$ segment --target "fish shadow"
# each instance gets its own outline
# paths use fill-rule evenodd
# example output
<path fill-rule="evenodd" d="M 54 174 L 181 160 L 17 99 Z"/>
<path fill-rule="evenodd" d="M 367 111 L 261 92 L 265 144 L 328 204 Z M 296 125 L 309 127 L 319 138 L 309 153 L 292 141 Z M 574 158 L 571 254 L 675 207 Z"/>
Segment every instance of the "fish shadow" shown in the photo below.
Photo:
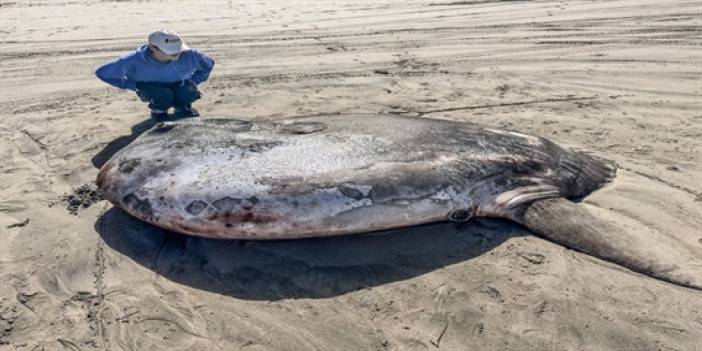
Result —
<path fill-rule="evenodd" d="M 118 208 L 111 208 L 96 222 L 95 228 L 109 247 L 129 257 L 139 264 L 175 282 L 199 289 L 248 300 L 274 300 L 294 298 L 328 298 L 354 291 L 412 278 L 448 265 L 472 259 L 489 251 L 511 237 L 524 235 L 529 232 L 514 223 L 498 219 L 479 219 L 466 223 L 441 223 L 418 226 L 370 234 L 294 240 L 258 241 L 209 239 L 179 234 L 140 221 Z"/>

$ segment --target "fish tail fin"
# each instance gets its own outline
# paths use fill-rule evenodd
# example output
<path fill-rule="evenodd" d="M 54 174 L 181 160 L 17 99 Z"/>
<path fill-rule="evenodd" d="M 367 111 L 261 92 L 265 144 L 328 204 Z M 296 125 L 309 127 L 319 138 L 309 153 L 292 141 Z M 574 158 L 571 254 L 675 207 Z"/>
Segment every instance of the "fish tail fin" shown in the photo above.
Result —
<path fill-rule="evenodd" d="M 515 221 L 527 227 L 544 238 L 570 248 L 625 267 L 633 271 L 681 286 L 702 290 L 702 254 L 693 252 L 681 242 L 673 238 L 654 231 L 642 235 L 594 216 L 584 207 L 563 198 L 553 198 L 536 201 L 516 208 L 510 217 Z"/>

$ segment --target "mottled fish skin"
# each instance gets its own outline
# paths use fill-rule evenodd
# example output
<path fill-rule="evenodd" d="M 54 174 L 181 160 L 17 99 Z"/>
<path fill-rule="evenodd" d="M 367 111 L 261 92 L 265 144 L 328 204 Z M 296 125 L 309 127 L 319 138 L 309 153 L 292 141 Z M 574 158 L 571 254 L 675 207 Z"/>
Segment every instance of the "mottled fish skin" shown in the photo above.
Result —
<path fill-rule="evenodd" d="M 521 204 L 553 197 L 579 197 L 587 195 L 614 177 L 614 167 L 586 155 L 566 150 L 543 138 L 462 122 L 373 114 L 304 117 L 280 121 L 248 121 L 222 118 L 160 123 L 113 156 L 99 171 L 98 185 L 110 201 L 140 219 L 168 229 L 205 237 L 269 240 L 359 233 L 444 220 L 464 221 L 476 216 L 508 217 L 511 209 Z"/>

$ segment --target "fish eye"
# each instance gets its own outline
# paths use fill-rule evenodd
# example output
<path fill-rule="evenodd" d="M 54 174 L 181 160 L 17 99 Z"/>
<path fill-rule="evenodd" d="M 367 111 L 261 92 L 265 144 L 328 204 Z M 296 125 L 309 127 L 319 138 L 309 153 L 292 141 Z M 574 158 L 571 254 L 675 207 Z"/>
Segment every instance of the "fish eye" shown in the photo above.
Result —
<path fill-rule="evenodd" d="M 469 220 L 473 217 L 474 213 L 475 212 L 473 208 L 463 208 L 459 209 L 456 209 L 450 212 L 447 218 L 451 221 L 460 222 L 464 222 Z"/>

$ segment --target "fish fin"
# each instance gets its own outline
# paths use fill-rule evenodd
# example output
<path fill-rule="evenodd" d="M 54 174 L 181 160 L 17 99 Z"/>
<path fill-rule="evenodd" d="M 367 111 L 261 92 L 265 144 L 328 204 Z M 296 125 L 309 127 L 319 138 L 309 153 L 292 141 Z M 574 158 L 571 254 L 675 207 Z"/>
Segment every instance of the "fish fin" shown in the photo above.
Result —
<path fill-rule="evenodd" d="M 513 220 L 527 227 L 543 238 L 573 249 L 625 267 L 633 271 L 681 286 L 702 290 L 702 254 L 695 254 L 681 242 L 671 237 L 655 232 L 649 232 L 645 235 L 625 229 L 610 222 L 595 217 L 585 208 L 564 198 L 552 198 L 537 201 L 515 208 L 509 217 Z"/>
<path fill-rule="evenodd" d="M 501 193 L 496 197 L 495 202 L 500 208 L 507 209 L 511 209 L 523 204 L 532 202 L 538 200 L 549 198 L 560 197 L 559 188 L 555 185 L 543 182 L 539 184 L 535 182 L 534 184 L 521 186 L 515 188 Z"/>
<path fill-rule="evenodd" d="M 584 196 L 601 187 L 612 180 L 616 175 L 617 165 L 613 162 L 599 158 L 583 152 L 565 152 L 560 155 L 557 178 L 563 192 L 563 196 L 569 198 Z"/>

